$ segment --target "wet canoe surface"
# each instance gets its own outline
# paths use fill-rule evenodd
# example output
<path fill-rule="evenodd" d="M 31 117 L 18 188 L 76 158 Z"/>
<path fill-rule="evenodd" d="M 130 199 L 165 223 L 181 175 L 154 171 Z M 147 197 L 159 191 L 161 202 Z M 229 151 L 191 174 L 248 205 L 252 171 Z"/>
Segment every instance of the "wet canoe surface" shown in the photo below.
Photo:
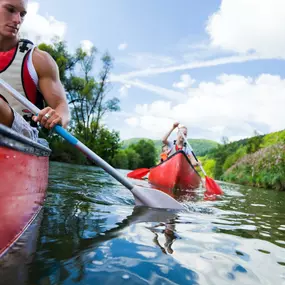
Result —
<path fill-rule="evenodd" d="M 13 244 L 29 226 L 36 217 L 44 203 L 48 182 L 49 160 L 50 150 L 21 136 L 7 128 L 0 126 L 0 170 L 1 176 L 0 199 L 0 215 L 1 219 L 0 228 L 0 257 L 6 253 Z"/>

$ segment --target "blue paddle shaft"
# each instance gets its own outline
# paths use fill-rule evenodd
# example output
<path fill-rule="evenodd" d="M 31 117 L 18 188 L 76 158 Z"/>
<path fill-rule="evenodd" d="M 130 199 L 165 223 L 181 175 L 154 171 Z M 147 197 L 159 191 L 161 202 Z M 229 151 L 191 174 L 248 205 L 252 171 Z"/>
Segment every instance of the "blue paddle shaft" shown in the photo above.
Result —
<path fill-rule="evenodd" d="M 71 144 L 75 146 L 76 144 L 77 146 L 78 140 L 76 138 L 67 131 L 61 126 L 60 125 L 56 125 L 54 128 L 54 129 L 56 132 L 58 134 Z"/>

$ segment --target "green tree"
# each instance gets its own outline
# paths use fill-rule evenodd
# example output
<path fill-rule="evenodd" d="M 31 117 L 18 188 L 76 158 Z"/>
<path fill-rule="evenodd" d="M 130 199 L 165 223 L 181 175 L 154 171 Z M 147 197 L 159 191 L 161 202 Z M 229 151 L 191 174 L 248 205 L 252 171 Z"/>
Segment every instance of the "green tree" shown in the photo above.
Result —
<path fill-rule="evenodd" d="M 133 149 L 131 148 L 127 148 L 125 151 L 126 154 L 128 158 L 128 169 L 132 170 L 138 168 L 141 163 L 141 158 L 139 154 Z"/>
<path fill-rule="evenodd" d="M 142 139 L 136 144 L 131 145 L 130 148 L 134 149 L 139 155 L 140 157 L 140 161 L 138 165 L 139 168 L 143 167 L 148 168 L 149 168 L 155 165 L 157 156 L 155 146 L 152 140 L 146 140 Z"/>
<path fill-rule="evenodd" d="M 246 150 L 248 154 L 253 153 L 257 151 L 261 148 L 261 145 L 263 141 L 263 136 L 260 135 L 256 132 L 253 134 L 257 135 L 249 139 L 247 143 Z"/>
<path fill-rule="evenodd" d="M 107 94 L 111 87 L 108 79 L 112 66 L 112 57 L 107 53 L 103 54 L 101 61 L 102 67 L 95 79 L 94 64 L 97 53 L 97 50 L 94 46 L 88 54 L 79 47 L 73 55 L 69 53 L 65 42 L 59 41 L 55 41 L 51 45 L 43 44 L 39 45 L 39 48 L 49 53 L 54 59 L 58 66 L 61 80 L 64 86 L 71 111 L 72 117 L 70 125 L 70 131 L 74 133 L 80 140 L 104 159 L 110 162 L 120 147 L 119 140 L 119 135 L 116 131 L 111 131 L 101 126 L 102 117 L 109 112 L 115 112 L 120 109 L 118 98 L 107 98 Z M 53 157 L 58 160 L 70 161 L 70 157 L 64 153 L 71 150 L 65 146 L 62 140 L 55 140 L 51 145 L 55 147 Z M 75 159 L 82 161 L 82 157 Z M 62 154 L 57 153 L 60 149 Z M 49 138 L 50 143 L 53 137 Z"/>
<path fill-rule="evenodd" d="M 114 156 L 112 160 L 112 164 L 115 168 L 124 169 L 128 169 L 128 157 L 125 150 L 119 150 Z"/>

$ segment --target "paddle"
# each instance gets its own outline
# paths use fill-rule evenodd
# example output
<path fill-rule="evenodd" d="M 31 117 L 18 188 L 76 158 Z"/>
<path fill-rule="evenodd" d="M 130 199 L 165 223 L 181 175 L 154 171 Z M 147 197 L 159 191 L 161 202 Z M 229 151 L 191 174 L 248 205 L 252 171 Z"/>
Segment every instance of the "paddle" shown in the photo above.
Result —
<path fill-rule="evenodd" d="M 99 166 L 102 168 L 128 189 L 130 190 L 134 197 L 136 205 L 143 205 L 155 208 L 165 208 L 181 210 L 185 208 L 173 198 L 161 191 L 157 190 L 144 188 L 135 186 L 126 178 L 81 142 L 62 127 L 59 124 L 54 127 L 55 132 L 57 133 L 92 160 Z M 27 99 L 0 78 L 0 85 L 13 97 L 17 100 L 34 114 L 37 114 L 41 111 Z"/>
<path fill-rule="evenodd" d="M 137 179 L 141 179 L 146 175 L 147 175 L 150 170 L 151 169 L 145 168 L 141 168 L 134 170 L 128 173 L 127 176 L 127 177 Z"/>
<path fill-rule="evenodd" d="M 218 195 L 222 195 L 223 193 L 222 189 L 220 187 L 212 178 L 208 177 L 205 171 L 202 166 L 203 165 L 198 164 L 205 177 L 205 182 L 206 180 L 205 187 L 208 195 L 214 195 L 212 194 Z M 182 136 L 184 140 L 187 144 L 193 156 L 198 163 L 198 160 L 192 148 L 187 140 L 184 135 L 182 131 L 179 128 L 179 131 Z"/>

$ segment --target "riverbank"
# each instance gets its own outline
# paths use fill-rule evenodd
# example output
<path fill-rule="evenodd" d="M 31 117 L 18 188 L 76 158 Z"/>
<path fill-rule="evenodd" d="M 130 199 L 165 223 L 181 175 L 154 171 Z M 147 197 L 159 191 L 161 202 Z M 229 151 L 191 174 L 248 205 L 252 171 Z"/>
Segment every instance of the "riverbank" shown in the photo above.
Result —
<path fill-rule="evenodd" d="M 272 189 L 281 190 L 285 191 L 285 144 L 276 144 L 262 149 L 252 154 L 248 154 L 239 160 L 222 175 L 222 179 L 225 181 L 247 185 L 259 187 Z"/>

